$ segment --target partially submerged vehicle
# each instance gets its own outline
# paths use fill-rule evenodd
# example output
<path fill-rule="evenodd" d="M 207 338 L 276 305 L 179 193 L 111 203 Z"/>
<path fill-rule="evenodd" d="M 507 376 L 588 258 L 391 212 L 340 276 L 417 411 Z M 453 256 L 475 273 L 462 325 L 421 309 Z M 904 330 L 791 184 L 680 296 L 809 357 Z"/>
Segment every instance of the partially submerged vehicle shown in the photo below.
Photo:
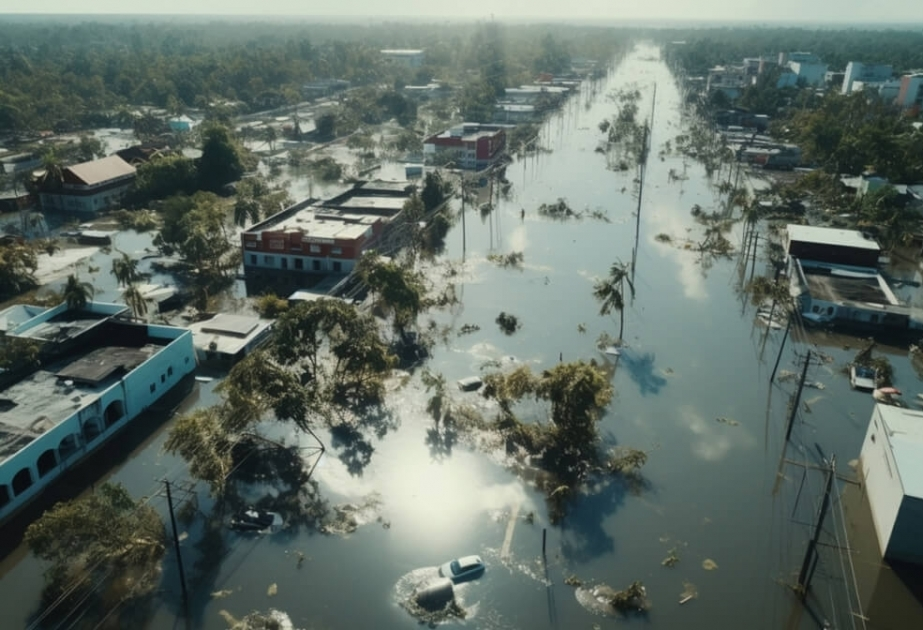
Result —
<path fill-rule="evenodd" d="M 458 385 L 461 390 L 466 392 L 477 391 L 482 386 L 483 382 L 481 378 L 477 376 L 471 376 L 459 380 Z"/>
<path fill-rule="evenodd" d="M 240 531 L 263 531 L 271 529 L 276 529 L 282 526 L 283 522 L 282 516 L 277 513 L 249 507 L 238 512 L 232 516 L 230 523 L 230 528 Z"/>
<path fill-rule="evenodd" d="M 448 562 L 440 566 L 439 571 L 440 576 L 450 579 L 454 583 L 458 583 L 474 579 L 481 576 L 487 567 L 479 556 L 475 555 L 469 555 Z"/>
<path fill-rule="evenodd" d="M 850 378 L 850 386 L 854 389 L 865 391 L 872 391 L 876 389 L 878 373 L 876 369 L 867 366 L 857 365 L 852 365 L 849 372 Z"/>

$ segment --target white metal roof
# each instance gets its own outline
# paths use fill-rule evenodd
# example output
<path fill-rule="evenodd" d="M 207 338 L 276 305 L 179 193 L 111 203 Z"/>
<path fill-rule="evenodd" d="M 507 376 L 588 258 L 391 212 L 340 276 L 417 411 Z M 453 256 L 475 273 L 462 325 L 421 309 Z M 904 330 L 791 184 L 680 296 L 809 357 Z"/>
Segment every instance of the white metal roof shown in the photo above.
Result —
<path fill-rule="evenodd" d="M 134 175 L 136 171 L 135 167 L 129 164 L 116 154 L 102 159 L 81 163 L 66 168 L 87 185 L 94 185 L 127 176 Z"/>
<path fill-rule="evenodd" d="M 874 239 L 868 238 L 858 231 L 834 228 L 789 224 L 787 228 L 790 241 L 809 242 L 824 245 L 829 245 L 879 251 L 880 247 Z"/>
<path fill-rule="evenodd" d="M 897 467 L 905 496 L 923 498 L 923 411 L 914 410 L 887 405 L 877 404 L 876 409 L 884 425 L 884 429 Z"/>

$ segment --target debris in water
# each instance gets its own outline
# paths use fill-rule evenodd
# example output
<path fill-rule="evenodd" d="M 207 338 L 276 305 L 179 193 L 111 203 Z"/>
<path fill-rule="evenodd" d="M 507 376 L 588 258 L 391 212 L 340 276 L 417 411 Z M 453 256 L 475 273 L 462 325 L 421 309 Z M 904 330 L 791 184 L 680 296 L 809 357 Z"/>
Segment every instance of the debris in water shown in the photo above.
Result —
<path fill-rule="evenodd" d="M 680 595 L 680 599 L 679 603 L 682 605 L 693 599 L 698 597 L 698 593 L 697 589 L 694 584 L 685 580 L 683 584 L 684 590 Z"/>
<path fill-rule="evenodd" d="M 778 382 L 784 382 L 793 381 L 797 377 L 796 373 L 785 369 L 779 371 L 777 378 Z"/>
<path fill-rule="evenodd" d="M 661 563 L 662 566 L 667 567 L 674 567 L 679 561 L 679 557 L 675 547 L 668 551 L 668 555 Z"/>
<path fill-rule="evenodd" d="M 564 578 L 564 584 L 571 586 L 577 587 L 582 586 L 583 582 L 574 574 L 572 574 Z"/>
<path fill-rule="evenodd" d="M 271 583 L 267 590 L 267 596 L 272 597 L 276 596 L 278 592 L 278 587 L 276 583 Z"/>
<path fill-rule="evenodd" d="M 806 386 L 820 390 L 824 390 L 826 387 L 823 382 L 818 381 L 817 381 L 810 383 L 806 383 Z"/>
<path fill-rule="evenodd" d="M 717 422 L 731 426 L 739 426 L 740 423 L 738 421 L 725 417 L 719 417 L 715 419 Z"/>
<path fill-rule="evenodd" d="M 674 370 L 672 368 L 668 367 L 667 367 L 663 369 L 663 372 L 664 374 L 669 376 L 674 374 Z"/>
<path fill-rule="evenodd" d="M 704 570 L 710 571 L 717 570 L 719 565 L 711 559 L 706 559 L 701 563 Z"/>
<path fill-rule="evenodd" d="M 853 459 L 848 462 L 848 465 L 851 469 L 856 470 L 858 469 L 859 463 L 858 459 Z"/>
<path fill-rule="evenodd" d="M 524 260 L 524 254 L 521 252 L 515 251 L 507 254 L 492 253 L 487 255 L 487 259 L 501 267 L 505 268 L 510 267 L 521 268 Z"/>
<path fill-rule="evenodd" d="M 221 599 L 233 594 L 233 590 L 227 589 L 216 591 L 211 593 L 211 597 L 214 599 Z"/>
<path fill-rule="evenodd" d="M 516 316 L 502 311 L 495 320 L 503 333 L 507 335 L 513 335 L 521 326 L 521 324 Z"/>
<path fill-rule="evenodd" d="M 469 334 L 476 332 L 480 330 L 480 326 L 473 324 L 464 324 L 459 328 L 458 336 Z"/>

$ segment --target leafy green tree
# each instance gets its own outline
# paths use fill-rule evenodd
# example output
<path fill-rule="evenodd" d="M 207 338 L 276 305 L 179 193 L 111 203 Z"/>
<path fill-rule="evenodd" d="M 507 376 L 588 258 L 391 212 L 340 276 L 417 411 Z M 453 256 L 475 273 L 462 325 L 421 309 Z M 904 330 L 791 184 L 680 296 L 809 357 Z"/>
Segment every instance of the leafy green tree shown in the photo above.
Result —
<path fill-rule="evenodd" d="M 84 162 L 105 157 L 105 150 L 100 140 L 94 136 L 86 135 L 81 135 L 77 147 L 77 157 L 79 161 Z"/>
<path fill-rule="evenodd" d="M 426 290 L 420 275 L 411 269 L 402 267 L 394 262 L 386 262 L 374 253 L 369 252 L 364 255 L 357 265 L 357 274 L 367 285 L 376 298 L 378 305 L 392 314 L 392 326 L 396 333 L 403 334 L 409 326 L 413 325 L 426 304 Z"/>
<path fill-rule="evenodd" d="M 123 485 L 106 483 L 87 496 L 58 504 L 29 526 L 25 534 L 25 541 L 34 555 L 49 566 L 45 569 L 46 585 L 45 597 L 49 602 L 61 597 L 66 603 L 65 609 L 70 610 L 79 606 L 94 592 L 121 582 L 123 600 L 129 600 L 146 594 L 159 583 L 157 570 L 164 555 L 166 538 L 163 523 L 154 509 L 144 501 L 134 501 Z M 113 610 L 103 610 L 96 613 L 103 615 Z"/>
<path fill-rule="evenodd" d="M 199 179 L 197 169 L 194 161 L 180 154 L 157 155 L 137 168 L 137 175 L 134 189 L 132 193 L 132 202 L 137 205 L 144 205 L 153 200 L 158 200 L 179 194 L 193 194 L 197 189 Z"/>
<path fill-rule="evenodd" d="M 0 247 L 0 298 L 6 298 L 14 296 L 38 286 L 38 282 L 35 273 L 38 268 L 38 248 L 32 243 L 13 243 Z"/>
<path fill-rule="evenodd" d="M 452 193 L 452 184 L 444 180 L 438 171 L 428 171 L 425 176 L 423 188 L 420 193 L 420 197 L 423 203 L 426 212 L 430 212 L 442 204 Z"/>
<path fill-rule="evenodd" d="M 120 257 L 113 259 L 110 273 L 115 276 L 118 286 L 128 286 L 140 281 L 143 277 L 138 270 L 138 261 L 130 256 L 126 253 L 122 252 Z"/>
<path fill-rule="evenodd" d="M 217 124 L 211 124 L 202 130 L 202 154 L 198 164 L 199 185 L 204 190 L 215 192 L 219 192 L 225 184 L 239 180 L 252 164 L 253 160 L 227 127 Z"/>
<path fill-rule="evenodd" d="M 46 192 L 51 193 L 59 191 L 63 185 L 63 178 L 64 166 L 61 160 L 53 150 L 49 150 L 42 156 L 42 173 L 37 182 L 38 189 L 42 192 Z"/>
<path fill-rule="evenodd" d="M 279 212 L 293 203 L 285 188 L 272 186 L 261 176 L 246 177 L 237 184 L 237 196 L 234 207 L 234 224 L 244 228 L 248 221 L 254 223 Z"/>
<path fill-rule="evenodd" d="M 595 282 L 593 292 L 594 296 L 601 304 L 600 315 L 608 315 L 613 311 L 619 312 L 619 342 L 623 339 L 624 324 L 625 288 L 626 283 L 633 299 L 634 296 L 634 287 L 631 279 L 629 266 L 618 261 L 612 264 L 607 277 Z"/>
<path fill-rule="evenodd" d="M 75 275 L 72 274 L 67 277 L 66 283 L 62 292 L 62 296 L 69 310 L 78 310 L 83 309 L 92 298 L 94 291 L 93 285 L 87 282 L 80 281 Z"/>

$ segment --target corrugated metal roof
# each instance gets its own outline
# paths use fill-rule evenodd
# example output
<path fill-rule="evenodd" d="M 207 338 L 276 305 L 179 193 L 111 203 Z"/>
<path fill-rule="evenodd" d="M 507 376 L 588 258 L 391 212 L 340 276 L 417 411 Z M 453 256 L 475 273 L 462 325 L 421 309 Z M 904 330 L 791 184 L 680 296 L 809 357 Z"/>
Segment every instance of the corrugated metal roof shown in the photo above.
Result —
<path fill-rule="evenodd" d="M 126 176 L 136 174 L 136 168 L 117 155 L 113 155 L 101 159 L 74 165 L 66 168 L 73 174 L 87 185 L 98 184 Z"/>
<path fill-rule="evenodd" d="M 878 404 L 875 409 L 882 419 L 901 482 L 905 496 L 923 498 L 923 412 L 889 405 Z"/>
<path fill-rule="evenodd" d="M 786 226 L 790 240 L 795 241 L 854 248 L 879 251 L 880 247 L 874 239 L 866 237 L 863 233 L 853 230 L 790 224 Z"/>

